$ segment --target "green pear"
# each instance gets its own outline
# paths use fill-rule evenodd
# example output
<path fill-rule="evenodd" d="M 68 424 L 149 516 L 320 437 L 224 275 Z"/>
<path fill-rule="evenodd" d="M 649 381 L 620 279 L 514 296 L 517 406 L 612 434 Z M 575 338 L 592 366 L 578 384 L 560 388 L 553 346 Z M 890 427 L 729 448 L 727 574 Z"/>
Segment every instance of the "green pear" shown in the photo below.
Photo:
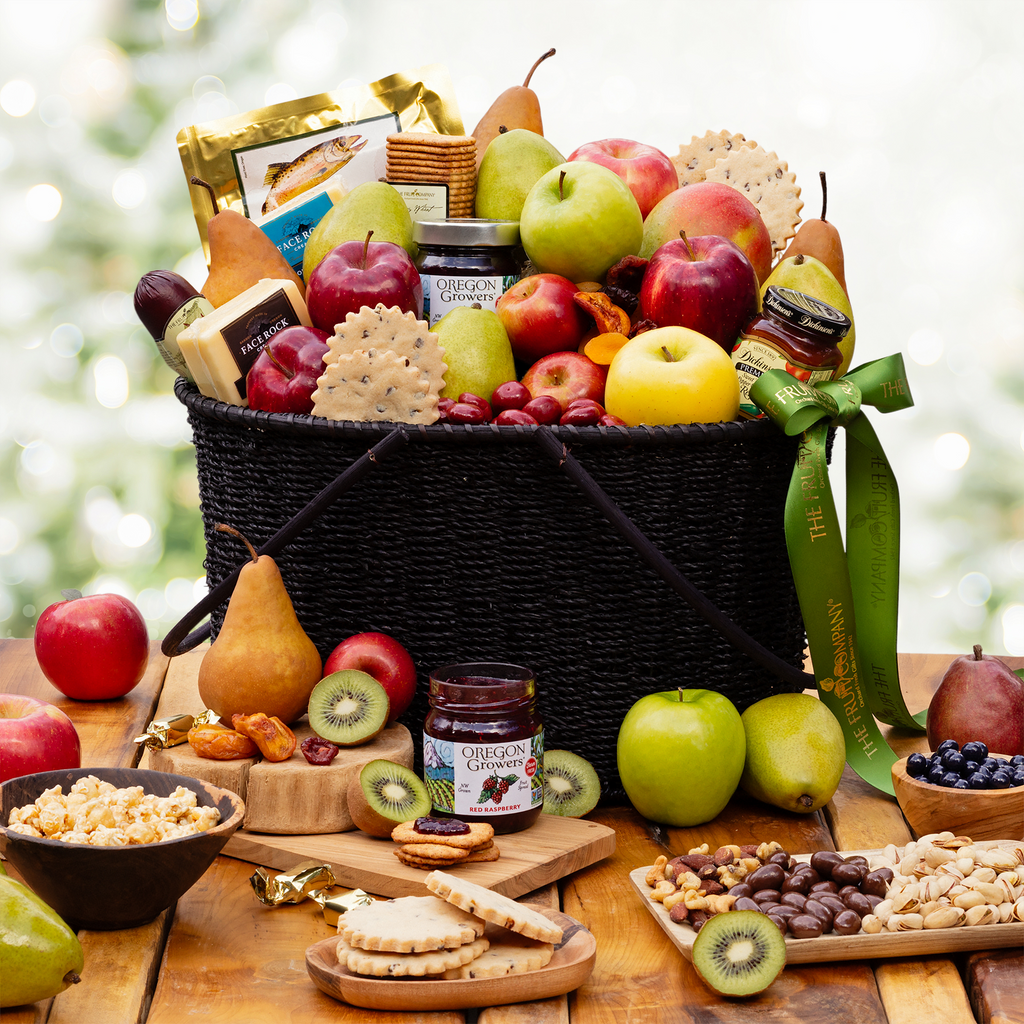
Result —
<path fill-rule="evenodd" d="M 303 280 L 308 283 L 310 275 L 317 265 L 332 249 L 345 242 L 355 240 L 364 241 L 369 231 L 373 231 L 373 242 L 389 241 L 402 246 L 414 260 L 418 250 L 413 238 L 413 223 L 408 207 L 394 186 L 386 182 L 371 181 L 362 183 L 348 193 L 321 218 L 307 240 L 303 258 Z"/>
<path fill-rule="evenodd" d="M 845 739 L 841 726 L 827 706 L 814 696 L 803 693 L 783 693 L 764 698 L 746 709 L 741 716 L 746 738 L 746 759 L 739 787 L 756 799 L 795 813 L 812 813 L 829 801 L 838 787 L 846 761 Z"/>
<path fill-rule="evenodd" d="M 844 358 L 836 376 L 843 376 L 849 368 L 855 347 L 855 326 L 852 308 L 845 291 L 837 279 L 825 264 L 815 258 L 801 254 L 784 259 L 777 264 L 761 287 L 762 299 L 769 285 L 789 288 L 812 296 L 832 306 L 849 317 L 851 324 L 848 334 L 837 344 Z"/>
<path fill-rule="evenodd" d="M 24 1005 L 54 996 L 72 984 L 79 982 L 84 963 L 84 954 L 77 936 L 51 908 L 23 884 L 7 875 L 0 866 L 0 976 L 3 980 L 0 986 L 0 1006 L 5 1007 Z"/>
<path fill-rule="evenodd" d="M 478 218 L 518 221 L 527 195 L 533 185 L 543 174 L 566 160 L 547 139 L 533 131 L 519 128 L 501 132 L 488 146 L 481 162 L 477 178 L 475 211 Z"/>
<path fill-rule="evenodd" d="M 453 308 L 431 327 L 431 332 L 438 335 L 439 343 L 444 350 L 444 360 L 448 367 L 444 377 L 445 384 L 439 396 L 457 399 L 460 394 L 468 392 L 490 401 L 492 393 L 500 384 L 517 379 L 511 345 L 505 329 L 496 313 L 475 305 Z"/>

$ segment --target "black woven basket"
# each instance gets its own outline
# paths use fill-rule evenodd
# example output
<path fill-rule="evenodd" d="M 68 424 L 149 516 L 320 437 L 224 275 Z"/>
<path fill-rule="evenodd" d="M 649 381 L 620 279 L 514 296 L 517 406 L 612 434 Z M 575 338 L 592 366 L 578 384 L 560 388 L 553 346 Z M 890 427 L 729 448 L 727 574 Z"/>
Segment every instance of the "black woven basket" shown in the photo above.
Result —
<path fill-rule="evenodd" d="M 501 660 L 534 668 L 548 749 L 568 748 L 592 761 L 602 781 L 604 803 L 624 800 L 614 755 L 619 724 L 632 703 L 646 693 L 682 686 L 716 689 L 742 708 L 775 692 L 796 692 L 808 683 L 801 673 L 806 639 L 787 556 L 782 516 L 797 445 L 766 420 L 653 428 L 540 428 L 446 425 L 401 428 L 403 441 L 387 457 L 368 460 L 365 453 L 395 431 L 395 424 L 356 423 L 252 411 L 211 400 L 179 377 L 174 391 L 186 406 L 193 431 L 206 540 L 208 583 L 227 586 L 246 556 L 238 540 L 214 529 L 219 522 L 236 527 L 259 549 L 360 458 L 366 474 L 341 498 L 306 514 L 309 524 L 273 551 L 301 623 L 324 657 L 347 635 L 370 630 L 392 634 L 408 648 L 420 673 L 418 696 L 402 720 L 418 739 L 427 710 L 426 681 L 431 668 L 458 661 Z M 695 611 L 563 470 L 566 462 L 583 470 L 688 581 L 789 671 L 780 674 L 760 664 Z M 227 604 L 211 610 L 210 630 L 215 637 Z M 537 444 L 537 430 L 546 430 L 547 447 Z"/>

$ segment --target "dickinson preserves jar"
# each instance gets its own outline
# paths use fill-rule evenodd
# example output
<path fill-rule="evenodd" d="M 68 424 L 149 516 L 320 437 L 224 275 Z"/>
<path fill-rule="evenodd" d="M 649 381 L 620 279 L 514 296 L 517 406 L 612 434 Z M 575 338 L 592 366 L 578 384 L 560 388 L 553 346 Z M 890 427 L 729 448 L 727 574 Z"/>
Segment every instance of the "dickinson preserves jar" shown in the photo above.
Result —
<path fill-rule="evenodd" d="M 750 388 L 761 375 L 771 369 L 781 369 L 810 384 L 833 379 L 844 358 L 837 344 L 849 331 L 852 322 L 841 311 L 809 295 L 785 287 L 771 286 L 765 292 L 762 310 L 742 331 L 732 353 L 740 388 L 740 416 L 757 419 L 764 415 L 750 397 Z"/>
<path fill-rule="evenodd" d="M 534 674 L 526 667 L 496 663 L 472 663 L 445 666 L 430 674 L 429 710 L 424 723 L 423 746 L 425 780 L 432 798 L 434 815 L 491 823 L 496 833 L 517 832 L 533 824 L 543 808 L 543 725 L 536 707 Z"/>
<path fill-rule="evenodd" d="M 480 303 L 481 308 L 494 310 L 499 297 L 518 280 L 519 268 L 514 256 L 519 240 L 519 221 L 501 221 L 471 218 L 452 218 L 443 220 L 414 222 L 413 237 L 419 248 L 416 264 L 421 276 L 424 300 L 424 318 L 431 327 L 452 308 Z"/>

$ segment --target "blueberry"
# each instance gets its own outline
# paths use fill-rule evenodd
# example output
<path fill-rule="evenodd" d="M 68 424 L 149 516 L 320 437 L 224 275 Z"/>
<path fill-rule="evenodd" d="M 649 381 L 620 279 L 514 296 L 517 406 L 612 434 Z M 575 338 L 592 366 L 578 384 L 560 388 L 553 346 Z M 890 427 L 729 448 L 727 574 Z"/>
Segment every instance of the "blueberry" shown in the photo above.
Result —
<path fill-rule="evenodd" d="M 997 771 L 992 773 L 990 784 L 992 788 L 999 789 L 1008 788 L 1010 785 L 1010 780 L 1011 776 L 1006 772 L 1002 771 Z"/>
<path fill-rule="evenodd" d="M 966 779 L 958 777 L 956 781 L 951 788 L 962 790 L 969 789 L 969 785 Z"/>
<path fill-rule="evenodd" d="M 1024 786 L 1024 765 L 1023 765 L 1016 768 L 1011 778 L 1011 786 L 1013 787 Z"/>
<path fill-rule="evenodd" d="M 944 753 L 948 750 L 959 750 L 959 746 L 954 739 L 946 739 L 939 743 L 934 752 L 940 755 Z"/>
<path fill-rule="evenodd" d="M 951 771 L 944 773 L 939 782 L 940 785 L 946 788 L 953 788 L 959 779 L 959 773 Z"/>
<path fill-rule="evenodd" d="M 986 756 L 981 762 L 982 766 L 992 771 L 1003 766 L 1004 762 L 990 756 Z"/>
<path fill-rule="evenodd" d="M 961 770 L 961 776 L 966 777 L 978 770 L 979 766 L 978 762 L 970 760 L 965 760 L 964 764 Z"/>
<path fill-rule="evenodd" d="M 945 772 L 941 765 L 932 765 L 929 769 L 926 776 L 927 781 L 937 784 L 939 784 L 946 773 Z"/>
<path fill-rule="evenodd" d="M 959 774 L 965 762 L 963 754 L 957 750 L 951 749 L 944 752 L 941 759 L 941 763 L 946 770 Z"/>
<path fill-rule="evenodd" d="M 975 772 L 967 780 L 969 788 L 973 790 L 980 790 L 989 788 L 990 782 L 990 774 L 979 772 Z"/>
<path fill-rule="evenodd" d="M 1010 759 L 1010 763 L 1016 767 L 1024 766 L 1024 754 L 1016 754 Z"/>
<path fill-rule="evenodd" d="M 969 760 L 981 761 L 988 756 L 988 748 L 982 741 L 972 741 L 964 744 L 961 751 Z"/>
<path fill-rule="evenodd" d="M 909 776 L 913 778 L 920 778 L 924 776 L 928 769 L 929 761 L 922 753 L 913 753 L 907 758 L 906 770 Z"/>

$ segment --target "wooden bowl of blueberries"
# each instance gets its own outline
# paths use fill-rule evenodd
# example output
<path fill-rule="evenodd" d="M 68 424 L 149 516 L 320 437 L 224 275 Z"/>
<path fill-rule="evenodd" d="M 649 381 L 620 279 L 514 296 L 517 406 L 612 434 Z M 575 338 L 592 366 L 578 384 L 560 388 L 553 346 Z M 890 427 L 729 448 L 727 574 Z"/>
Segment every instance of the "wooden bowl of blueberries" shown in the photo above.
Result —
<path fill-rule="evenodd" d="M 904 816 L 918 836 L 947 830 L 979 840 L 1024 840 L 1024 754 L 1009 755 L 989 752 L 982 742 L 967 742 L 961 747 L 953 740 L 945 740 L 930 754 L 915 753 L 895 763 L 891 768 L 895 794 Z"/>

